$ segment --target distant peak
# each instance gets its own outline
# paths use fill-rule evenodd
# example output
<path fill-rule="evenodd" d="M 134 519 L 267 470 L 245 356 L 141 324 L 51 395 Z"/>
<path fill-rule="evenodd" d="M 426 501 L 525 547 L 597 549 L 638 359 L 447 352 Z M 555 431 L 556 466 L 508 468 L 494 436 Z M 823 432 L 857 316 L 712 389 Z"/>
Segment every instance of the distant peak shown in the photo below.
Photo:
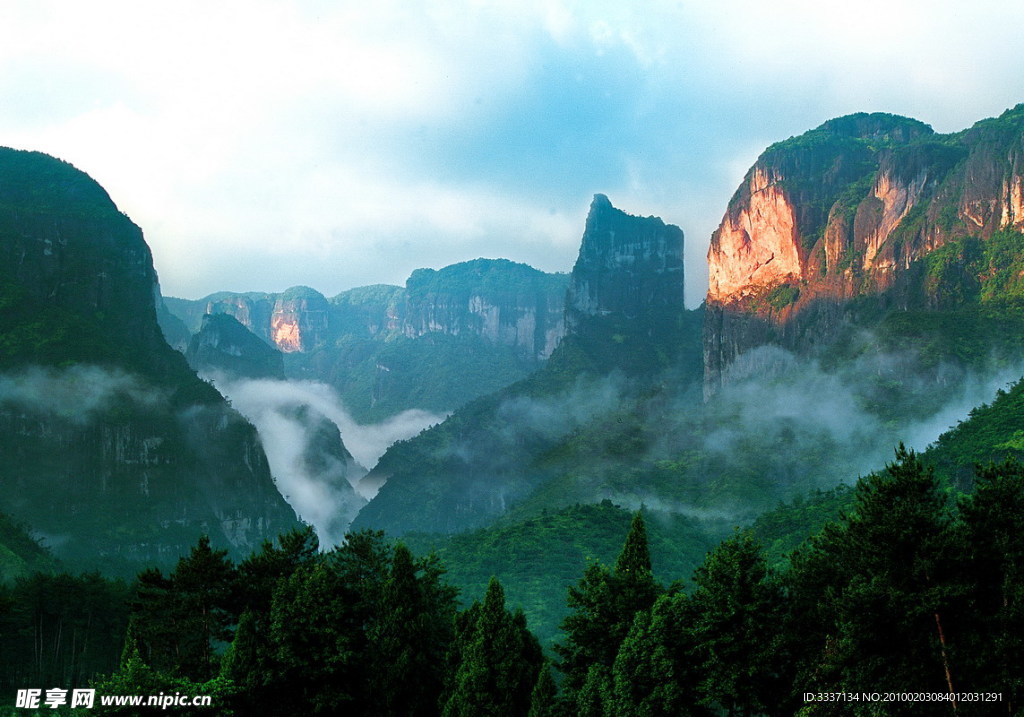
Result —
<path fill-rule="evenodd" d="M 614 208 L 606 194 L 598 193 L 594 195 L 594 197 L 591 206 L 591 212 L 600 209 L 610 209 Z"/>

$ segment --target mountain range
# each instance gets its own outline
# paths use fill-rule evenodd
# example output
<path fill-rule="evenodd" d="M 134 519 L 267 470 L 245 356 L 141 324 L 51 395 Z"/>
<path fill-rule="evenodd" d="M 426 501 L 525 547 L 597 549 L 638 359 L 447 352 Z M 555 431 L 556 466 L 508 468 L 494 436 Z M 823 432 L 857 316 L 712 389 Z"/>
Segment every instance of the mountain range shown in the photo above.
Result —
<path fill-rule="evenodd" d="M 323 481 L 346 494 L 335 514 L 317 517 L 337 537 L 346 525 L 385 530 L 423 545 L 448 546 L 449 534 L 537 525 L 564 511 L 607 500 L 626 509 L 644 508 L 687 518 L 693 545 L 707 546 L 730 528 L 809 491 L 827 489 L 881 466 L 901 439 L 924 447 L 1022 373 L 1017 347 L 1024 336 L 1024 205 L 1022 201 L 1024 105 L 958 133 L 940 136 L 918 120 L 877 113 L 841 117 L 767 148 L 743 179 L 710 242 L 708 300 L 695 310 L 683 306 L 683 231 L 657 218 L 632 216 L 596 194 L 583 229 L 579 257 L 570 274 L 548 274 L 504 259 L 481 259 L 412 273 L 405 285 L 359 287 L 329 298 L 306 286 L 274 293 L 217 293 L 196 301 L 161 296 L 143 235 L 88 176 L 46 155 L 5 150 L 0 153 L 0 442 L 5 457 L 0 508 L 35 531 L 64 559 L 102 567 L 173 559 L 203 532 L 239 553 L 297 523 L 266 460 L 275 438 L 258 432 L 195 372 L 284 387 L 301 382 L 335 391 L 355 419 L 365 424 L 418 408 L 449 416 L 433 427 L 390 446 L 377 462 L 359 468 L 353 439 L 326 408 L 298 402 L 284 412 L 309 438 L 298 458 L 306 475 L 330 464 Z M 951 489 L 970 488 L 964 461 L 1019 454 L 1024 447 L 1012 426 L 1013 389 L 945 436 L 936 449 Z M 1003 428 L 971 430 L 995 411 Z"/>

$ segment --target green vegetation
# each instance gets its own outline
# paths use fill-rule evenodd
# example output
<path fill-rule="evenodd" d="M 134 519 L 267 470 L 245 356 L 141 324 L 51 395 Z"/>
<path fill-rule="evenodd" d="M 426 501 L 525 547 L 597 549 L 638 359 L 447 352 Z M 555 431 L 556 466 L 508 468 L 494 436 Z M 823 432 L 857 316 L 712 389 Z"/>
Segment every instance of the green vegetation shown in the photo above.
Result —
<path fill-rule="evenodd" d="M 566 608 L 554 647 L 562 680 L 555 684 L 524 611 L 508 608 L 501 581 L 490 577 L 482 598 L 460 610 L 438 557 L 416 558 L 403 543 L 389 544 L 380 533 L 353 533 L 337 548 L 321 553 L 310 529 L 288 533 L 237 565 L 203 539 L 166 576 L 158 570 L 144 571 L 131 588 L 92 576 L 31 576 L 0 592 L 0 630 L 19 637 L 0 646 L 0 681 L 12 689 L 25 684 L 93 685 L 101 695 L 179 691 L 216 697 L 209 714 L 277 714 L 478 715 L 616 714 L 623 715 L 804 714 L 803 692 L 854 691 L 867 679 L 879 691 L 920 691 L 946 695 L 967 684 L 972 692 L 998 692 L 1011 714 L 1024 698 L 1024 683 L 1012 658 L 1024 645 L 1019 575 L 1024 566 L 1024 541 L 1017 524 L 1024 505 L 1024 466 L 1012 461 L 978 470 L 973 490 L 952 501 L 923 459 L 901 447 L 886 470 L 864 477 L 853 489 L 822 493 L 782 508 L 753 529 L 763 535 L 810 530 L 814 534 L 773 566 L 753 532 L 735 532 L 667 587 L 656 576 L 654 516 L 624 516 L 610 506 L 581 506 L 563 516 L 601 520 L 615 515 L 621 548 L 613 562 L 591 560 L 563 594 Z M 900 714 L 933 715 L 933 703 L 905 703 Z M 844 704 L 844 714 L 873 715 L 876 704 Z M 987 715 L 989 704 L 962 703 L 957 713 Z M 521 544 L 530 532 L 519 532 L 507 545 Z M 844 504 L 838 517 L 821 520 Z"/>
<path fill-rule="evenodd" d="M 16 521 L 7 514 L 0 513 L 0 584 L 9 584 L 17 578 L 25 577 L 31 573 L 51 573 L 58 569 L 59 563 L 49 550 L 32 536 L 28 527 Z"/>
<path fill-rule="evenodd" d="M 511 604 L 522 607 L 534 632 L 548 650 L 558 636 L 558 627 L 568 612 L 562 597 L 588 565 L 612 563 L 621 545 L 622 535 L 629 529 L 630 513 L 606 500 L 599 504 L 572 505 L 524 519 L 508 518 L 491 527 L 448 536 L 409 533 L 402 539 L 417 552 L 434 551 L 448 569 L 447 580 L 459 588 L 464 600 L 477 599 L 483 596 L 490 577 L 495 575 L 506 587 L 506 594 Z M 644 511 L 649 528 L 651 557 L 655 576 L 666 581 L 691 573 L 703 557 L 730 530 L 728 525 L 654 511 Z"/>
<path fill-rule="evenodd" d="M 768 294 L 765 300 L 774 310 L 779 311 L 796 302 L 799 296 L 800 292 L 799 288 L 791 285 L 780 285 L 772 289 Z"/>

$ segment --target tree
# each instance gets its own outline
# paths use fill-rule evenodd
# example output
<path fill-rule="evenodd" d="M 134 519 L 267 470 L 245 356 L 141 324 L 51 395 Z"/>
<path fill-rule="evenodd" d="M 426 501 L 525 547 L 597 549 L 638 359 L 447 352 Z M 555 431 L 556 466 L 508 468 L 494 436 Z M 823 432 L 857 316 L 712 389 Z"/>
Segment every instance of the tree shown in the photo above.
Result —
<path fill-rule="evenodd" d="M 441 713 L 446 717 L 525 717 L 530 709 L 531 696 L 543 659 L 539 644 L 534 636 L 527 630 L 525 617 L 520 609 L 511 614 L 505 607 L 504 592 L 498 580 L 492 576 L 483 602 L 479 608 L 471 639 L 462 651 L 461 659 L 453 679 L 453 689 Z"/>
<path fill-rule="evenodd" d="M 530 707 L 527 717 L 557 717 L 558 713 L 557 692 L 557 687 L 552 676 L 550 664 L 545 660 L 539 671 L 537 681 L 531 694 Z"/>
<path fill-rule="evenodd" d="M 642 514 L 638 512 L 634 517 L 623 547 L 612 571 L 597 563 L 589 565 L 578 585 L 569 588 L 567 603 L 571 611 L 562 624 L 566 641 L 554 647 L 561 660 L 558 667 L 565 675 L 563 687 L 569 700 L 573 701 L 587 680 L 591 665 L 599 663 L 609 674 L 620 646 L 632 626 L 636 612 L 648 611 L 663 590 L 653 579 L 647 536 Z"/>
<path fill-rule="evenodd" d="M 698 687 L 699 679 L 694 656 L 694 641 L 689 626 L 692 611 L 685 595 L 680 592 L 660 596 L 650 612 L 637 612 L 630 631 L 620 647 L 613 667 L 609 702 L 610 712 L 618 717 L 668 717 L 711 714 L 698 704 Z"/>
<path fill-rule="evenodd" d="M 1024 466 L 1014 460 L 1000 464 L 978 469 L 974 493 L 960 500 L 960 519 L 956 526 L 961 565 L 965 583 L 972 586 L 964 623 L 959 632 L 962 637 L 959 662 L 968 672 L 964 681 L 975 690 L 1003 693 L 1007 713 L 1012 714 L 1024 700 L 1024 678 L 1019 665 L 1020 654 L 1024 654 L 1024 533 L 1021 529 L 1021 518 L 1024 514 Z"/>
<path fill-rule="evenodd" d="M 793 609 L 789 622 L 803 627 L 803 652 L 809 656 L 800 667 L 795 690 L 853 691 L 869 684 L 879 691 L 902 690 L 913 684 L 915 690 L 934 692 L 953 691 L 958 679 L 950 657 L 948 617 L 958 593 L 952 561 L 950 520 L 932 469 L 924 466 L 916 454 L 899 446 L 895 461 L 880 473 L 861 479 L 856 487 L 854 511 L 817 537 L 794 559 L 790 584 Z M 908 704 L 904 709 L 910 714 L 929 712 Z"/>
<path fill-rule="evenodd" d="M 782 666 L 778 664 L 779 631 L 783 593 L 772 580 L 761 548 L 748 533 L 735 535 L 718 546 L 697 570 L 694 578 L 696 587 L 692 595 L 690 632 L 701 678 L 699 689 L 706 706 L 725 710 L 728 715 L 754 715 L 779 706 L 788 690 L 788 685 L 780 680 Z"/>
<path fill-rule="evenodd" d="M 199 680 L 210 680 L 217 674 L 219 667 L 215 659 L 215 648 L 230 641 L 232 633 L 230 627 L 239 619 L 235 608 L 236 571 L 225 550 L 212 550 L 208 536 L 202 536 L 188 557 L 180 559 L 170 578 L 174 595 L 178 638 L 177 674 Z"/>
<path fill-rule="evenodd" d="M 371 687 L 368 694 L 375 704 L 374 714 L 408 717 L 435 714 L 444 683 L 445 655 L 451 639 L 452 623 L 455 611 L 455 591 L 439 582 L 442 572 L 435 558 L 430 558 L 417 564 L 404 544 L 399 543 L 394 550 L 390 575 L 383 586 L 380 605 L 375 621 L 368 630 Z"/>

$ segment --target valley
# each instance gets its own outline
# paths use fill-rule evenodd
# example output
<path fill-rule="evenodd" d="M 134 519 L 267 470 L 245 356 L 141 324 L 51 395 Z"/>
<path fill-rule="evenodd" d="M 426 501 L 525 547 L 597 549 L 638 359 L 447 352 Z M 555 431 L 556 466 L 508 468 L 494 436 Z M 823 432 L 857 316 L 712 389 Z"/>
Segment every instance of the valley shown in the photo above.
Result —
<path fill-rule="evenodd" d="M 33 677 L 134 679 L 149 673 L 159 686 L 240 685 L 228 702 L 299 685 L 328 712 L 351 700 L 375 700 L 349 672 L 329 666 L 341 644 L 386 665 L 400 645 L 396 624 L 413 620 L 421 657 L 438 651 L 423 688 L 434 706 L 464 699 L 483 624 L 502 634 L 532 690 L 548 671 L 544 656 L 560 660 L 562 698 L 582 710 L 585 700 L 632 705 L 622 674 L 640 675 L 644 645 L 694 643 L 692 655 L 705 655 L 716 606 L 742 587 L 750 620 L 798 620 L 803 599 L 813 627 L 807 635 L 773 634 L 791 657 L 766 684 L 747 685 L 755 713 L 796 702 L 783 683 L 846 688 L 893 665 L 915 677 L 914 656 L 862 659 L 885 626 L 858 624 L 861 599 L 894 616 L 889 598 L 955 617 L 949 630 L 975 680 L 987 669 L 965 624 L 1009 640 L 998 625 L 1019 623 L 1018 565 L 1021 555 L 1012 528 L 1021 516 L 1000 514 L 995 496 L 1011 505 L 1024 494 L 1018 460 L 1024 459 L 1024 104 L 958 132 L 941 135 L 920 121 L 883 113 L 846 115 L 764 149 L 733 195 L 708 249 L 709 292 L 700 307 L 685 306 L 684 231 L 660 218 L 635 216 L 596 193 L 584 218 L 578 258 L 568 273 L 547 273 L 507 259 L 477 259 L 411 273 L 404 286 L 369 285 L 328 297 L 303 285 L 279 293 L 219 292 L 196 300 L 162 296 L 144 234 L 88 175 L 48 155 L 0 148 L 0 455 L 0 613 L 0 622 L 26 631 L 29 582 L 96 571 L 67 589 L 99 603 L 134 595 L 104 628 L 103 651 Z M 196 645 L 161 648 L 162 620 L 192 599 L 212 616 Z M 898 633 L 927 666 L 929 688 L 952 690 L 946 647 L 918 641 L 916 606 Z M 739 709 L 741 688 L 715 672 L 708 657 L 700 688 L 706 712 Z M 863 547 L 887 536 L 908 549 L 918 573 L 899 579 L 892 556 Z M 604 591 L 616 611 L 600 641 L 583 622 Z M 322 662 L 303 663 L 303 619 L 338 642 L 316 646 Z M 862 585 L 829 567 L 839 555 L 892 583 Z M 968 600 L 983 583 L 1004 594 L 1003 607 Z M 973 555 L 966 546 L 990 530 L 1004 542 Z M 962 571 L 936 587 L 933 568 L 946 560 Z M 332 610 L 370 631 L 344 634 Z M 59 608 L 71 621 L 74 599 Z M 1019 678 L 1006 693 L 1021 699 Z"/>

